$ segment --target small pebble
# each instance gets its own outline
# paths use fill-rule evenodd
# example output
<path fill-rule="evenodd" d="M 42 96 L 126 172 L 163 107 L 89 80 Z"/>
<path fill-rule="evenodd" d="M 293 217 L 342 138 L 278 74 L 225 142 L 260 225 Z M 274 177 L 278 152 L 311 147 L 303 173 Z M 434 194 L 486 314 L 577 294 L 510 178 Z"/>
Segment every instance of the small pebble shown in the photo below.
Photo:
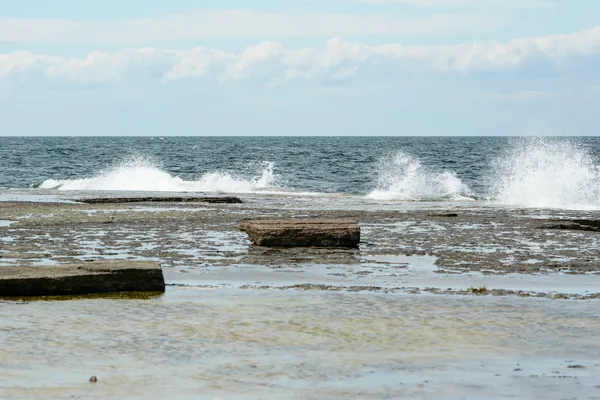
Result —
<path fill-rule="evenodd" d="M 92 383 L 96 383 L 97 381 L 97 377 L 95 376 L 91 376 L 89 379 L 90 382 Z"/>

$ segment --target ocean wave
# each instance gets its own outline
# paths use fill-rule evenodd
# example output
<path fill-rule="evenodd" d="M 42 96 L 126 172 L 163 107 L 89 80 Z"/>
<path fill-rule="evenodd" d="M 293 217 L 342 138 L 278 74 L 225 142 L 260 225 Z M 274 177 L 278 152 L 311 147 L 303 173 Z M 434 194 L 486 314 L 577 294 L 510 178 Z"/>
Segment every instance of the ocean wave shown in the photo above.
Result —
<path fill-rule="evenodd" d="M 589 151 L 573 140 L 564 140 L 539 137 L 517 140 L 506 155 L 495 162 L 493 167 L 491 197 L 492 201 L 503 205 L 542 208 L 575 209 L 583 210 L 600 208 L 600 168 Z"/>
<path fill-rule="evenodd" d="M 378 176 L 376 189 L 367 195 L 368 198 L 384 200 L 425 201 L 473 200 L 472 192 L 453 171 L 436 171 L 423 166 L 419 158 L 405 152 L 401 151 L 381 159 L 378 166 Z"/>
<path fill-rule="evenodd" d="M 126 161 L 115 167 L 102 172 L 95 176 L 90 178 L 61 180 L 49 179 L 43 182 L 39 187 L 45 189 L 72 191 L 100 190 L 111 191 L 201 192 L 241 193 L 264 192 L 270 191 L 275 192 L 282 190 L 279 186 L 279 177 L 274 171 L 274 163 L 264 161 L 253 176 L 247 178 L 230 171 L 216 171 L 204 174 L 197 180 L 186 181 L 163 170 L 150 160 L 142 157 L 137 157 Z"/>

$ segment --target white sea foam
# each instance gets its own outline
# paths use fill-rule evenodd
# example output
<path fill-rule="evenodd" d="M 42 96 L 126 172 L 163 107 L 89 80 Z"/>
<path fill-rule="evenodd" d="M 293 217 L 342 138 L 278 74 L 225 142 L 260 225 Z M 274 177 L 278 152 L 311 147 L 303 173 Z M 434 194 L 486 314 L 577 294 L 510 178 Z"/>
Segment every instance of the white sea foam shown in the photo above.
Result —
<path fill-rule="evenodd" d="M 600 209 L 600 168 L 589 151 L 573 140 L 563 140 L 547 138 L 529 138 L 516 141 L 506 156 L 495 162 L 492 180 L 491 198 L 497 203 L 514 206 L 544 208 L 579 209 Z"/>
<path fill-rule="evenodd" d="M 264 162 L 253 177 L 245 177 L 229 171 L 217 171 L 204 174 L 197 180 L 184 180 L 161 169 L 148 159 L 138 157 L 100 173 L 96 176 L 91 178 L 62 180 L 48 179 L 39 186 L 45 189 L 70 190 L 146 191 L 171 191 L 176 192 L 181 191 L 239 193 L 247 193 L 263 191 L 271 191 L 276 192 L 280 191 L 278 184 L 278 177 L 274 172 L 274 163 Z"/>
<path fill-rule="evenodd" d="M 423 166 L 419 158 L 401 151 L 390 156 L 384 157 L 380 162 L 378 168 L 378 180 L 376 190 L 372 191 L 367 197 L 382 200 L 432 201 L 441 200 L 471 200 L 471 191 L 453 171 L 435 171 Z"/>

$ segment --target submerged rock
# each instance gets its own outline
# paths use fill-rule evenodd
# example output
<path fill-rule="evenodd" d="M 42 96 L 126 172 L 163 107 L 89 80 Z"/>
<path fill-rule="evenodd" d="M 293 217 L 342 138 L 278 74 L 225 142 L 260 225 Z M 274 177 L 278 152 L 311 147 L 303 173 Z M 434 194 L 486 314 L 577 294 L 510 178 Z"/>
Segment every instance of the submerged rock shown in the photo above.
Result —
<path fill-rule="evenodd" d="M 357 248 L 360 241 L 360 226 L 357 220 L 349 219 L 290 219 L 284 220 L 278 219 L 266 220 L 245 220 L 238 225 L 238 229 L 247 233 L 250 239 L 256 246 L 301 247 L 336 247 Z"/>
<path fill-rule="evenodd" d="M 451 218 L 458 217 L 458 213 L 450 212 L 441 212 L 437 213 L 431 213 L 427 215 L 431 217 L 446 218 Z"/>
<path fill-rule="evenodd" d="M 165 283 L 161 267 L 157 262 L 123 260 L 121 261 L 102 261 L 68 265 L 68 264 L 51 267 L 11 266 L 0 268 L 0 297 L 29 297 L 96 294 L 124 292 L 165 292 Z"/>

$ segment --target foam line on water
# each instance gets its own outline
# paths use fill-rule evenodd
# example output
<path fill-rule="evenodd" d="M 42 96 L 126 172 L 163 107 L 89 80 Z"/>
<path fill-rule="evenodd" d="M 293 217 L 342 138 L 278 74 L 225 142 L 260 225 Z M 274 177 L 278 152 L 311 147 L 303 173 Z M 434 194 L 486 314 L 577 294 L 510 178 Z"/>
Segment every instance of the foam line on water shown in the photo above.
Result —
<path fill-rule="evenodd" d="M 473 200 L 471 190 L 461 180 L 454 171 L 436 171 L 424 166 L 419 158 L 403 151 L 399 151 L 381 159 L 378 165 L 377 183 L 376 189 L 367 195 L 368 198 L 382 200 L 427 201 L 466 200 Z"/>

